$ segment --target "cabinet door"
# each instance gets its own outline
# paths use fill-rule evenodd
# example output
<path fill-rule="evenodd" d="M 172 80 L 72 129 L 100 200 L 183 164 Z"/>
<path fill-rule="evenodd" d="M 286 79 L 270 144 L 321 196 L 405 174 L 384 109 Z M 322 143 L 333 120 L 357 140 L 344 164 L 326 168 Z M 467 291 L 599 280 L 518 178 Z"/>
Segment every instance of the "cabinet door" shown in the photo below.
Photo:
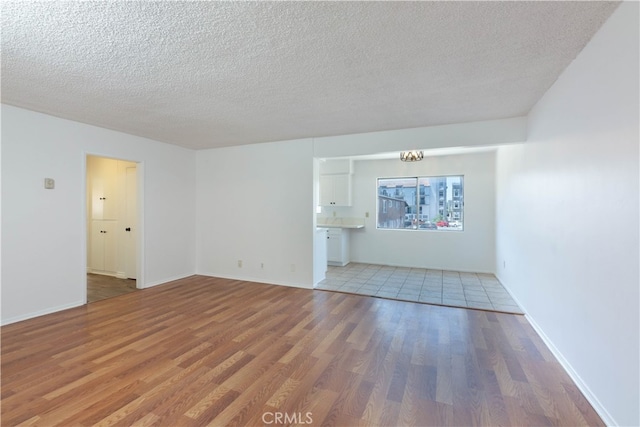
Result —
<path fill-rule="evenodd" d="M 339 206 L 351 206 L 351 175 L 333 175 L 333 199 L 334 205 Z"/>
<path fill-rule="evenodd" d="M 340 234 L 332 233 L 333 230 L 331 230 L 328 235 L 327 246 L 327 258 L 328 262 L 333 263 L 341 264 L 342 260 L 342 247 L 341 236 Z"/>
<path fill-rule="evenodd" d="M 117 176 L 117 161 L 112 159 L 98 158 L 89 156 L 87 164 L 91 198 L 91 207 L 92 219 L 113 219 L 117 218 L 117 202 L 116 198 Z"/>
<path fill-rule="evenodd" d="M 333 189 L 334 183 L 333 176 L 327 175 L 321 175 L 319 180 L 320 192 L 320 198 L 319 202 L 321 206 L 328 206 L 333 205 L 333 195 L 334 191 Z"/>
<path fill-rule="evenodd" d="M 320 206 L 351 206 L 351 175 L 320 175 Z"/>
<path fill-rule="evenodd" d="M 109 272 L 116 272 L 117 260 L 117 247 L 116 226 L 117 222 L 113 221 L 103 221 L 103 229 L 106 233 L 103 233 L 104 247 L 104 265 L 103 270 Z"/>
<path fill-rule="evenodd" d="M 90 261 L 90 269 L 95 271 L 116 272 L 116 256 L 117 252 L 116 221 L 105 221 L 97 220 L 92 222 L 91 250 Z"/>
<path fill-rule="evenodd" d="M 102 225 L 102 221 L 92 221 L 91 236 L 90 268 L 91 270 L 104 271 L 104 234 L 100 232 L 103 231 Z"/>

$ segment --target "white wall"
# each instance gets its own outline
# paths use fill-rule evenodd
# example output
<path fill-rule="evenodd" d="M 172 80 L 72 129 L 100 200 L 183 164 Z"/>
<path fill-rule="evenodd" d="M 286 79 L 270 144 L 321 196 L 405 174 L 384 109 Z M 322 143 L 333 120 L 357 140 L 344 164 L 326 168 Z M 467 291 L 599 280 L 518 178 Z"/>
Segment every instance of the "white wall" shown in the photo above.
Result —
<path fill-rule="evenodd" d="M 337 217 L 364 218 L 365 228 L 350 231 L 351 261 L 356 262 L 477 272 L 493 272 L 495 267 L 494 213 L 495 201 L 495 171 L 494 152 L 461 155 L 426 157 L 422 162 L 412 163 L 402 162 L 398 159 L 388 160 L 359 160 L 354 162 L 352 207 L 324 207 L 321 217 L 332 217 L 334 210 Z M 376 228 L 377 191 L 376 187 L 377 177 L 434 176 L 439 175 L 464 175 L 464 231 L 428 231 L 380 230 Z M 369 217 L 364 217 L 368 211 Z"/>
<path fill-rule="evenodd" d="M 143 213 L 144 217 L 143 254 L 143 286 L 150 286 L 193 274 L 195 270 L 195 152 L 163 143 L 58 118 L 2 104 L 2 324 L 83 304 L 86 297 L 86 198 L 85 160 L 87 153 L 141 162 L 139 169 L 144 187 Z M 55 178 L 55 190 L 45 190 L 42 183 L 45 177 Z"/>
<path fill-rule="evenodd" d="M 313 246 L 315 231 L 313 148 L 311 140 L 298 140 L 197 151 L 197 270 L 199 274 L 309 288 L 313 287 Z M 238 267 L 238 260 L 242 260 L 242 267 Z"/>
<path fill-rule="evenodd" d="M 516 298 L 528 316 L 608 424 L 629 426 L 640 425 L 639 406 L 639 250 L 639 58 L 638 3 L 623 3 L 530 113 L 528 142 L 520 146 L 499 148 L 497 159 L 497 273 L 502 282 Z"/>
<path fill-rule="evenodd" d="M 145 193 L 139 216 L 144 219 L 140 238 L 142 242 L 142 286 L 148 287 L 198 272 L 205 274 L 305 287 L 313 285 L 313 251 L 317 178 L 313 168 L 314 157 L 351 154 L 367 154 L 399 148 L 426 148 L 521 141 L 526 126 L 523 118 L 344 136 L 272 143 L 197 152 L 143 138 L 3 105 L 2 110 L 2 228 L 2 323 L 7 323 L 83 304 L 86 296 L 85 277 L 86 258 L 85 199 L 85 157 L 89 154 L 138 162 L 139 177 Z M 225 214 L 217 210 L 210 194 L 216 194 L 229 201 L 234 214 Z M 44 177 L 56 178 L 56 189 L 44 191 L 42 183 Z M 238 189 L 230 191 L 221 183 L 234 179 Z M 243 269 L 237 267 L 237 259 L 243 259 Z M 414 144 L 417 140 L 430 142 L 425 145 Z M 199 238 L 196 245 L 196 228 Z"/>
<path fill-rule="evenodd" d="M 523 117 L 510 119 L 423 128 L 278 142 L 197 151 L 197 274 L 312 288 L 314 277 L 315 208 L 318 196 L 317 170 L 314 170 L 314 158 L 376 153 L 410 148 L 427 148 L 523 142 L 527 123 Z M 476 238 L 483 244 L 493 245 L 493 222 L 489 222 L 482 231 L 473 224 L 465 237 L 442 239 L 451 248 Z M 484 249 L 481 259 L 455 264 L 462 269 L 477 271 L 492 271 L 494 266 L 493 249 Z M 494 207 L 491 201 L 482 211 L 487 213 Z M 493 176 L 491 172 L 489 187 L 493 187 Z M 448 268 L 451 263 L 442 263 L 440 267 Z M 415 244 L 419 247 L 424 241 L 418 239 Z M 238 267 L 238 260 L 242 260 L 242 267 Z M 316 266 L 316 278 L 320 269 Z"/>

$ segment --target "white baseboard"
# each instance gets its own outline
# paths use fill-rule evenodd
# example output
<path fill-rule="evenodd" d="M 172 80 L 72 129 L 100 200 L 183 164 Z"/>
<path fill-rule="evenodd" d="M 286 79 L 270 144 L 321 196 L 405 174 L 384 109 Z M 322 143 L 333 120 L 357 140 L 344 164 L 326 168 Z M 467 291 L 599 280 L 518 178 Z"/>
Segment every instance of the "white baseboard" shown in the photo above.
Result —
<path fill-rule="evenodd" d="M 139 289 L 143 289 L 168 283 L 174 281 L 190 277 L 196 274 L 197 273 L 190 273 L 186 274 L 173 277 L 163 279 L 155 281 L 149 282 L 144 283 Z"/>
<path fill-rule="evenodd" d="M 545 333 L 535 320 L 528 312 L 526 308 L 510 291 L 499 276 L 496 274 L 497 278 L 513 299 L 523 311 L 528 322 L 573 381 L 584 396 L 607 426 L 616 426 L 618 425 L 610 414 L 567 360 Z"/>
<path fill-rule="evenodd" d="M 2 326 L 14 323 L 49 314 L 68 309 L 73 308 L 84 305 L 86 303 L 83 301 L 73 302 L 75 303 L 66 304 L 54 307 L 50 307 L 45 309 L 13 317 L 7 319 L 3 319 L 1 324 Z"/>
<path fill-rule="evenodd" d="M 88 273 L 99 275 L 114 277 L 118 277 L 118 275 L 119 273 L 108 272 L 100 270 L 88 269 Z"/>
<path fill-rule="evenodd" d="M 281 281 L 266 280 L 262 278 L 249 277 L 243 276 L 239 276 L 223 275 L 215 273 L 203 272 L 198 272 L 197 275 L 205 276 L 210 277 L 227 279 L 232 280 L 238 280 L 266 284 L 282 286 L 299 288 L 306 289 L 313 289 L 313 284 L 305 284 L 289 282 Z"/>
<path fill-rule="evenodd" d="M 531 316 L 525 312 L 525 317 L 564 369 L 574 382 L 578 388 L 607 426 L 617 426 L 618 424 L 586 384 L 575 370 Z"/>
<path fill-rule="evenodd" d="M 349 263 L 367 264 L 372 265 L 376 265 L 388 267 L 404 268 L 427 269 L 434 269 L 452 271 L 467 273 L 495 274 L 494 270 L 471 269 L 459 268 L 455 268 L 449 267 L 445 268 L 436 266 L 430 266 L 407 264 L 398 264 L 382 262 L 375 262 L 367 260 L 360 260 L 351 258 Z M 339 264 L 332 264 L 328 262 L 329 265 L 334 266 L 342 266 Z"/>

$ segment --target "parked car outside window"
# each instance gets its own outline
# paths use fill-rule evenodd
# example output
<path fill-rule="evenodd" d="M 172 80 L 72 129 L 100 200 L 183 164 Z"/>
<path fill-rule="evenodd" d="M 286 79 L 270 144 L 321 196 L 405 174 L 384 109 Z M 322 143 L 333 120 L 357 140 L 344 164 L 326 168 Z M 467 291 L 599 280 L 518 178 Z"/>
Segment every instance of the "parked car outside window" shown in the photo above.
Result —
<path fill-rule="evenodd" d="M 437 225 L 429 221 L 427 221 L 425 222 L 420 223 L 419 228 L 422 229 L 433 229 L 433 230 L 437 229 Z"/>

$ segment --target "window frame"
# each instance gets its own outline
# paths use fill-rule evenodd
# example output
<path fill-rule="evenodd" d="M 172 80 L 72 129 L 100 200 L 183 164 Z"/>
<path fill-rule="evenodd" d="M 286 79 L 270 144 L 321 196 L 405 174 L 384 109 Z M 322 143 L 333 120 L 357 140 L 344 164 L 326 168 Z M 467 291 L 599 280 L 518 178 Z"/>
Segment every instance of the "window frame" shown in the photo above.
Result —
<path fill-rule="evenodd" d="M 376 230 L 395 231 L 427 231 L 454 232 L 464 232 L 465 228 L 464 201 L 465 174 L 443 174 L 441 175 L 390 176 L 378 176 L 375 181 L 376 207 Z M 452 217 L 444 219 L 449 222 L 452 221 L 461 222 L 460 227 L 444 228 L 430 229 L 432 228 L 414 228 L 410 226 L 401 228 L 384 227 L 380 227 L 380 181 L 383 180 L 416 180 L 414 205 L 409 205 L 404 217 L 414 217 L 419 219 L 425 216 L 429 219 L 425 221 L 436 223 L 434 218 L 447 212 L 450 212 Z M 447 186 L 443 187 L 441 182 L 434 189 L 434 198 L 427 194 L 421 194 L 420 189 L 420 180 L 423 179 L 433 180 L 438 178 L 442 179 L 455 178 L 459 178 L 459 188 L 455 189 L 451 188 L 451 196 L 447 200 Z M 422 213 L 421 197 L 435 203 L 435 217 L 430 219 L 430 213 Z M 460 207 L 454 208 L 454 203 L 458 203 Z M 382 213 L 386 213 L 389 211 L 385 208 Z M 453 208 L 457 211 L 453 213 Z M 383 203 L 387 202 L 383 199 Z"/>

